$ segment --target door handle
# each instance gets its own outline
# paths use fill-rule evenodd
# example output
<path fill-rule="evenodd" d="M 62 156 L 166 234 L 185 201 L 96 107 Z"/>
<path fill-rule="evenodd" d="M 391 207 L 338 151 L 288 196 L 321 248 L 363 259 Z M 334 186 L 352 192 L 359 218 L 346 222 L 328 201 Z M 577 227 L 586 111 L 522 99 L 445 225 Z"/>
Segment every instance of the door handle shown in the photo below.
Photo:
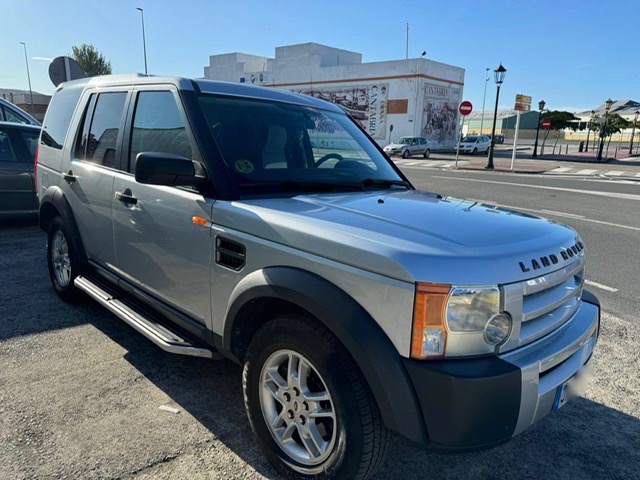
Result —
<path fill-rule="evenodd" d="M 77 177 L 74 175 L 73 174 L 72 170 L 69 170 L 69 172 L 62 175 L 64 180 L 68 183 L 70 184 L 74 182 L 76 182 L 75 181 Z"/>
<path fill-rule="evenodd" d="M 124 193 L 120 192 L 115 192 L 115 199 L 125 204 L 129 204 L 133 205 L 137 204 L 137 198 L 131 195 L 131 192 L 128 188 Z"/>

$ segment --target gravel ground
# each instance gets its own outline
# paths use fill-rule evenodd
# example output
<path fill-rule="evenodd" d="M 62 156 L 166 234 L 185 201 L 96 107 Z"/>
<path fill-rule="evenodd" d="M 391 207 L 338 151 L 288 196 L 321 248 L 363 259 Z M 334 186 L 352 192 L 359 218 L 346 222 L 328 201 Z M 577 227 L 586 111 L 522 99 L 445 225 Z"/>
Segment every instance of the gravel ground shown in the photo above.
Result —
<path fill-rule="evenodd" d="M 72 307 L 61 302 L 53 292 L 46 271 L 44 234 L 31 224 L 11 225 L 0 225 L 0 282 L 4 287 L 0 296 L 0 479 L 44 478 L 237 479 L 278 478 L 254 442 L 242 405 L 240 368 L 232 363 L 177 356 L 163 352 L 98 305 L 89 301 Z M 596 379 L 582 398 L 577 400 L 505 445 L 486 452 L 453 456 L 439 455 L 420 450 L 396 437 L 386 463 L 376 479 L 464 479 L 469 478 L 640 479 L 640 327 L 636 324 L 603 314 L 601 339 L 593 360 Z M 178 414 L 160 410 L 161 405 L 177 408 Z"/>

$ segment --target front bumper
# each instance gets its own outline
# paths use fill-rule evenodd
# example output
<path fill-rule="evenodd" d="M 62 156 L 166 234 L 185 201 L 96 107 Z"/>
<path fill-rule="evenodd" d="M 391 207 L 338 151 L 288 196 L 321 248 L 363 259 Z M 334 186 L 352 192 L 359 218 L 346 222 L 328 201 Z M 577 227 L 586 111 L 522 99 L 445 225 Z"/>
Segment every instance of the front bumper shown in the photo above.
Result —
<path fill-rule="evenodd" d="M 499 356 L 459 360 L 427 361 L 403 360 L 417 394 L 426 426 L 430 445 L 433 449 L 445 451 L 463 451 L 483 449 L 504 443 L 537 421 L 551 413 L 558 388 L 577 373 L 588 362 L 598 337 L 600 318 L 600 306 L 597 298 L 585 291 L 581 306 L 571 319 L 559 329 L 534 343 Z"/>

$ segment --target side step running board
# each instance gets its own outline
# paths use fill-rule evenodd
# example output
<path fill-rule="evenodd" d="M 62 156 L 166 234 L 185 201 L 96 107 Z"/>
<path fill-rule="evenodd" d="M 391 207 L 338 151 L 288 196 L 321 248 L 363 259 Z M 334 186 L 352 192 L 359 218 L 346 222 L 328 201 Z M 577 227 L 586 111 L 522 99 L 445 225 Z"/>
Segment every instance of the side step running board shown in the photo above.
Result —
<path fill-rule="evenodd" d="M 79 276 L 74 280 L 75 286 L 91 297 L 162 349 L 171 353 L 207 358 L 214 358 L 212 350 L 196 346 L 190 341 L 184 338 L 175 332 L 170 330 L 153 319 L 135 310 L 120 300 L 118 295 L 110 292 L 110 288 L 104 288 L 93 282 L 90 278 Z"/>

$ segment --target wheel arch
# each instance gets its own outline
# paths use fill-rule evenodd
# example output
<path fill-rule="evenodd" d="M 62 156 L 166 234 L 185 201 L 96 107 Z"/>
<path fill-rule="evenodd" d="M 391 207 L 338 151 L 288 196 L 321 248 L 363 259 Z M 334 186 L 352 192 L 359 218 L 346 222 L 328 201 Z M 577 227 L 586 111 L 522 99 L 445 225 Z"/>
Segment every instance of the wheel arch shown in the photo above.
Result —
<path fill-rule="evenodd" d="M 382 329 L 358 302 L 334 284 L 311 272 L 289 267 L 269 267 L 247 275 L 234 291 L 229 300 L 222 341 L 224 350 L 241 362 L 252 336 L 264 323 L 277 314 L 290 312 L 305 313 L 312 316 L 332 332 L 348 351 L 358 366 L 373 394 L 387 427 L 399 433 L 416 443 L 426 445 L 428 441 L 425 425 L 415 392 L 397 350 Z"/>
<path fill-rule="evenodd" d="M 38 216 L 39 226 L 43 231 L 47 232 L 54 218 L 60 216 L 65 225 L 67 232 L 70 237 L 81 265 L 86 265 L 87 261 L 87 257 L 74 215 L 67 199 L 63 191 L 59 187 L 55 186 L 47 189 L 40 199 L 40 203 Z"/>

